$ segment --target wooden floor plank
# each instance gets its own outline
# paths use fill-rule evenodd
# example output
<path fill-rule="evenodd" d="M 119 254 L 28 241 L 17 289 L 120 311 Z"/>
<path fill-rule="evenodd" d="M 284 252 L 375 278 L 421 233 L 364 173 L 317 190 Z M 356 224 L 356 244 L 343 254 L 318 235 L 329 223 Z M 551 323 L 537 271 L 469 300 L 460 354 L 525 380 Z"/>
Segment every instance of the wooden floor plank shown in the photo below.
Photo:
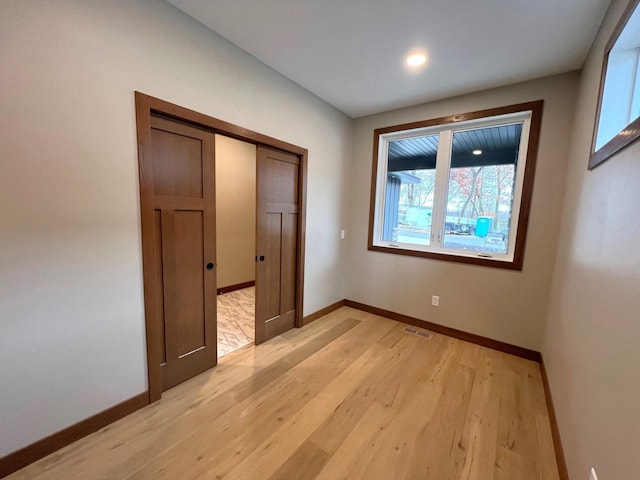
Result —
<path fill-rule="evenodd" d="M 406 403 L 408 397 L 415 392 L 415 383 L 420 381 L 420 373 L 426 368 L 422 362 L 426 359 L 421 348 L 422 338 L 412 337 L 402 334 L 398 342 L 394 342 L 394 347 L 398 352 L 405 347 L 406 356 L 396 356 L 394 360 L 372 375 L 363 380 L 324 421 L 313 433 L 310 439 L 330 454 L 335 453 L 352 429 L 356 426 L 367 411 L 372 401 L 378 401 L 386 404 L 388 409 L 392 404 L 397 409 L 401 409 Z M 396 326 L 395 331 L 400 330 Z"/>
<path fill-rule="evenodd" d="M 268 479 L 273 480 L 283 480 L 315 478 L 326 462 L 330 455 L 311 441 L 305 441 L 288 460 Z"/>
<path fill-rule="evenodd" d="M 166 447 L 162 442 L 171 442 L 172 432 L 183 431 L 190 436 L 192 426 L 199 422 L 183 422 L 183 418 L 191 420 L 193 411 L 203 411 L 205 416 L 222 396 L 222 402 L 227 402 L 230 396 L 228 392 L 260 371 L 279 361 L 287 355 L 336 327 L 346 319 L 346 312 L 335 312 L 326 316 L 326 322 L 315 322 L 299 332 L 299 336 L 287 339 L 283 336 L 272 339 L 266 349 L 244 349 L 225 356 L 216 368 L 191 379 L 165 392 L 161 401 L 135 413 L 69 446 L 22 470 L 26 478 L 58 479 L 67 475 L 71 478 L 89 478 L 98 479 L 122 478 L 156 457 L 153 452 Z M 102 459 L 104 470 L 96 470 L 91 460 L 96 457 Z M 217 405 L 217 414 L 222 413 Z M 96 436 L 100 439 L 93 442 Z"/>
<path fill-rule="evenodd" d="M 132 480 L 147 478 L 159 479 L 163 478 L 172 479 L 180 476 L 195 477 L 211 470 L 218 476 L 224 476 L 237 462 L 236 458 L 243 458 L 259 445 L 276 429 L 310 401 L 333 379 L 365 351 L 368 345 L 358 340 L 372 335 L 374 339 L 385 333 L 391 326 L 386 322 L 378 322 L 368 328 L 354 328 L 333 341 L 330 349 L 317 349 L 314 354 L 297 363 L 300 355 L 297 351 L 279 361 L 277 365 L 289 365 L 286 375 L 278 376 L 261 395 L 242 396 L 240 402 L 210 423 L 198 427 L 186 438 L 168 450 L 163 452 L 137 472 L 127 478 Z M 334 348 L 340 351 L 341 355 L 327 356 L 323 350 L 334 352 Z M 347 319 L 343 324 L 360 326 L 360 322 Z M 269 376 L 278 370 L 269 369 Z M 179 455 L 184 450 L 188 455 Z"/>
<path fill-rule="evenodd" d="M 258 347 L 252 346 L 224 356 L 219 366 L 164 393 L 161 401 L 123 419 L 8 477 L 12 480 L 35 479 L 188 479 L 362 479 L 559 480 L 540 372 L 535 363 L 438 334 L 426 338 L 405 331 L 405 325 L 344 306 L 305 327 L 289 331 Z"/>
<path fill-rule="evenodd" d="M 218 413 L 213 421 L 208 420 L 207 410 L 201 410 L 184 422 L 182 427 L 187 433 L 182 435 L 179 442 L 169 437 L 168 444 L 156 443 L 149 445 L 143 455 L 135 457 L 136 465 L 129 464 L 126 471 L 110 472 L 120 478 L 176 478 L 176 472 L 182 475 L 187 467 L 203 468 L 208 451 L 211 447 L 207 441 L 219 440 L 219 436 L 228 430 L 227 426 L 240 417 L 239 413 L 246 408 L 245 402 L 261 403 L 263 394 L 281 399 L 284 404 L 289 396 L 297 392 L 292 381 L 287 384 L 285 374 L 302 362 L 359 324 L 358 320 L 348 318 L 319 335 L 230 389 L 223 395 L 214 400 L 210 408 Z M 180 455 L 181 450 L 189 453 L 187 460 Z M 127 473 L 135 469 L 134 475 Z"/>
<path fill-rule="evenodd" d="M 373 372 L 380 369 L 392 359 L 391 355 L 385 356 L 382 350 L 373 346 L 360 358 L 332 382 L 318 395 L 279 429 L 275 432 L 231 471 L 227 478 L 267 478 L 274 473 L 323 421 L 331 412 L 335 410 L 353 389 L 353 385 L 359 383 Z"/>
<path fill-rule="evenodd" d="M 477 358 L 476 373 L 474 380 L 468 409 L 459 444 L 459 454 L 456 464 L 457 473 L 455 477 L 461 480 L 490 480 L 494 478 L 499 403 L 496 399 L 500 391 L 500 380 L 496 373 L 492 357 L 482 350 Z"/>
<path fill-rule="evenodd" d="M 531 408 L 530 398 L 527 394 L 528 370 L 526 360 L 510 356 L 500 356 L 499 371 L 501 384 L 500 397 L 497 445 L 501 448 L 497 449 L 497 464 L 502 467 L 502 471 L 510 472 L 514 470 L 522 471 L 520 477 L 525 480 L 536 479 L 538 470 L 536 454 L 537 429 L 535 425 L 535 413 Z"/>
<path fill-rule="evenodd" d="M 410 460 L 407 478 L 420 478 L 434 480 L 451 478 L 451 474 L 454 470 L 459 446 L 461 432 L 469 405 L 470 393 L 475 373 L 468 367 L 458 364 L 452 364 L 447 373 L 448 380 L 443 386 L 442 393 L 428 423 L 420 430 L 412 441 L 414 454 Z M 421 455 L 420 452 L 429 452 L 429 455 Z"/>

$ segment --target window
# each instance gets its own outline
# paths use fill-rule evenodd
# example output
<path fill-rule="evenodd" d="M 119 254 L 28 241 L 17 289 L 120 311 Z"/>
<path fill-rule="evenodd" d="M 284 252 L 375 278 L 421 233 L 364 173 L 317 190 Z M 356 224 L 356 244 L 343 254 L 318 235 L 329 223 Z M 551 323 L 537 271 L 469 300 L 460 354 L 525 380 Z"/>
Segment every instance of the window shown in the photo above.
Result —
<path fill-rule="evenodd" d="M 637 8 L 638 0 L 632 0 L 614 32 L 606 48 L 598 109 L 598 115 L 594 134 L 593 149 L 588 168 L 595 167 L 640 137 L 640 8 Z"/>
<path fill-rule="evenodd" d="M 417 256 L 521 270 L 542 110 L 542 101 L 530 103 L 379 129 L 374 132 L 374 156 L 369 244 L 369 250 Z"/>

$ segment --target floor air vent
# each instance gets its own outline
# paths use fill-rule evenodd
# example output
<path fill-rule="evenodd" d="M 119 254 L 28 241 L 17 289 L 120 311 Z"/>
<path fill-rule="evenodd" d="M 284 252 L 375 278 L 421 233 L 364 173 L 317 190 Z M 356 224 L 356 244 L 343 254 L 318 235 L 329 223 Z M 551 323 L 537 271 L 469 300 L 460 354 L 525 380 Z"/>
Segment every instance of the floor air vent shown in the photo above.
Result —
<path fill-rule="evenodd" d="M 417 335 L 423 337 L 428 338 L 432 337 L 430 333 L 426 331 L 408 327 L 407 326 L 404 330 L 405 333 L 408 333 L 413 335 Z"/>

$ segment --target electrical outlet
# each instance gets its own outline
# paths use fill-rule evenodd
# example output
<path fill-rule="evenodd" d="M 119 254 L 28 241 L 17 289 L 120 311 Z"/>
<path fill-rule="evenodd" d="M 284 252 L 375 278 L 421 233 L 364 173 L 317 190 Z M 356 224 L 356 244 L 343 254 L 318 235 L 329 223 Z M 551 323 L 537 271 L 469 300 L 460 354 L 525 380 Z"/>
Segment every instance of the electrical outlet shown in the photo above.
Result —
<path fill-rule="evenodd" d="M 591 468 L 589 479 L 590 480 L 598 480 L 596 473 L 594 468 Z"/>
<path fill-rule="evenodd" d="M 437 307 L 439 306 L 439 296 L 433 295 L 432 298 L 432 306 Z"/>
<path fill-rule="evenodd" d="M 343 239 L 345 239 L 345 230 L 341 230 L 340 234 L 340 238 Z"/>

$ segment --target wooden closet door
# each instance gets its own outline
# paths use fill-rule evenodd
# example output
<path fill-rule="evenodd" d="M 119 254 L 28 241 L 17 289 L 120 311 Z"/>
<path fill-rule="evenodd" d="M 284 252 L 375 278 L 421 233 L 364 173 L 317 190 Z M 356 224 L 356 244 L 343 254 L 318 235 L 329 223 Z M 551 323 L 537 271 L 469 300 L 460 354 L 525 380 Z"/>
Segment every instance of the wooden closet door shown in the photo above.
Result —
<path fill-rule="evenodd" d="M 154 296 L 158 314 L 157 322 L 161 339 L 161 365 L 162 391 L 217 365 L 216 318 L 215 221 L 214 133 L 163 118 L 151 117 L 151 159 L 144 159 L 152 164 L 146 170 L 152 176 L 155 230 L 155 255 L 156 275 Z"/>
<path fill-rule="evenodd" d="M 300 158 L 294 155 L 258 146 L 257 165 L 257 213 L 256 300 L 256 344 L 261 343 L 295 326 L 296 309 L 296 270 L 299 205 L 298 195 Z"/>

